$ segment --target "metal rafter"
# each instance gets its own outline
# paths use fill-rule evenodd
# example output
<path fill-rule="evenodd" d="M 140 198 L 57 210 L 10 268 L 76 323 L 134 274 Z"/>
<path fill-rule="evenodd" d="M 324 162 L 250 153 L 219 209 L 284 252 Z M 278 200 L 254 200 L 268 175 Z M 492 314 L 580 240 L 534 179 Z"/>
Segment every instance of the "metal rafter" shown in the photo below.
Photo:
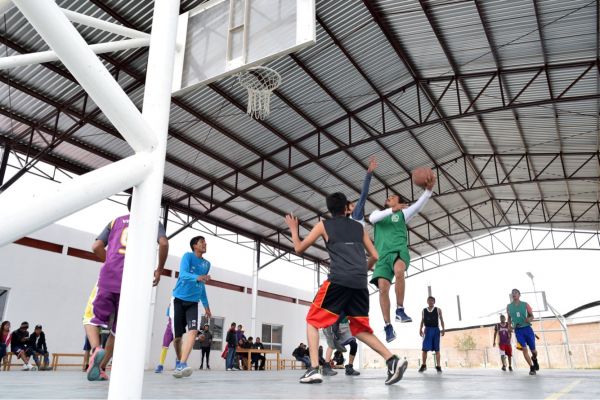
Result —
<path fill-rule="evenodd" d="M 448 45 L 442 32 L 438 25 L 435 17 L 429 7 L 429 5 L 426 0 L 419 0 L 422 9 L 435 35 L 437 40 L 441 47 L 452 69 L 455 74 L 460 74 L 460 68 L 448 46 Z M 476 97 L 472 95 L 466 81 L 460 79 L 456 82 L 460 82 L 464 92 L 470 104 L 466 111 L 471 107 L 477 112 L 476 101 L 495 77 L 492 76 L 486 85 Z M 476 118 L 493 152 L 497 152 L 497 148 L 485 123 L 482 118 Z M 519 132 L 523 144 L 527 149 L 527 145 L 521 131 Z M 513 186 L 510 187 L 516 199 L 518 196 Z M 499 165 L 506 175 L 506 168 L 501 162 Z M 493 198 L 491 191 L 490 194 L 490 198 Z"/>

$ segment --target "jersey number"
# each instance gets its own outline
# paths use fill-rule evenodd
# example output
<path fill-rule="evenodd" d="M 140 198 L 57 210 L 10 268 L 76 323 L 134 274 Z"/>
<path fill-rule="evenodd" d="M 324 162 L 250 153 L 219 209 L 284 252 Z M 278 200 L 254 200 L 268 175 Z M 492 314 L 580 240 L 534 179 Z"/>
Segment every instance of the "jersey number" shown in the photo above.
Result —
<path fill-rule="evenodd" d="M 128 236 L 128 227 L 126 228 L 124 228 L 121 234 L 120 241 L 121 246 L 118 250 L 119 255 L 120 254 L 125 255 L 126 251 L 127 242 Z"/>

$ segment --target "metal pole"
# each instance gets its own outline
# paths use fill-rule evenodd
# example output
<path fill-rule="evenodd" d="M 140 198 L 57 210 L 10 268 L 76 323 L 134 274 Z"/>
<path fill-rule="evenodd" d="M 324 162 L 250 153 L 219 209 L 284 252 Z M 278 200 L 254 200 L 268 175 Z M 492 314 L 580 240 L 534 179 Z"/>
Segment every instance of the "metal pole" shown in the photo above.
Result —
<path fill-rule="evenodd" d="M 459 295 L 456 296 L 457 300 L 458 313 L 458 317 L 459 321 L 462 321 L 461 307 L 460 303 L 460 299 Z"/>
<path fill-rule="evenodd" d="M 146 33 L 117 24 L 86 15 L 70 10 L 62 8 L 61 10 L 70 21 L 83 25 L 96 28 L 107 32 L 114 33 L 118 35 L 130 38 L 144 38 L 149 39 L 150 35 Z"/>
<path fill-rule="evenodd" d="M 50 51 L 45 51 L 27 54 L 4 57 L 0 58 L 0 70 L 22 66 L 56 61 L 60 60 L 56 52 L 49 50 Z M 88 46 L 94 54 L 99 54 L 130 49 L 149 46 L 149 38 L 136 38 L 134 39 L 127 39 L 119 41 L 95 44 Z"/>
<path fill-rule="evenodd" d="M 256 257 L 255 262 L 253 267 L 252 278 L 252 294 L 251 317 L 251 334 L 254 338 L 256 335 L 256 313 L 257 305 L 258 283 L 258 277 L 260 265 L 260 249 L 261 243 L 260 239 L 255 241 L 256 253 Z"/>
<path fill-rule="evenodd" d="M 73 213 L 141 182 L 153 167 L 153 161 L 151 155 L 147 153 L 139 153 L 61 184 L 53 186 L 38 192 L 24 194 L 21 190 L 4 191 L 0 197 L 0 210 L 4 210 L 2 217 L 2 229 L 0 229 L 0 246 L 7 244 Z M 125 175 L 122 171 L 129 171 Z"/>
<path fill-rule="evenodd" d="M 146 126 L 154 128 L 146 131 L 146 135 L 151 136 L 158 144 L 153 154 L 153 170 L 143 182 L 134 188 L 128 243 L 122 282 L 119 312 L 119 329 L 122 333 L 115 342 L 115 349 L 112 376 L 108 395 L 108 399 L 141 398 L 144 372 L 144 354 L 147 344 L 146 330 L 148 326 L 152 285 L 152 274 L 156 261 L 156 240 L 163 183 L 171 97 L 171 85 L 175 51 L 175 45 L 179 8 L 179 0 L 156 0 L 154 4 L 153 22 L 149 55 L 142 115 Z"/>
<path fill-rule="evenodd" d="M 538 310 L 538 318 L 540 327 L 540 331 L 541 331 L 547 358 L 548 368 L 551 368 L 551 364 L 547 342 L 545 335 L 545 331 L 543 327 L 542 315 L 541 314 L 536 288 L 533 275 L 527 275 L 531 278 L 535 298 L 536 300 L 536 307 Z"/>
<path fill-rule="evenodd" d="M 59 55 L 61 61 L 77 80 L 82 87 L 136 152 L 152 150 L 157 146 L 156 135 L 151 134 L 153 126 L 148 124 L 142 117 L 139 111 L 95 54 L 90 49 L 88 45 L 55 2 L 51 0 L 12 0 L 31 24 L 54 52 Z M 171 77 L 162 76 L 159 80 L 167 79 L 171 81 Z M 177 0 L 172 1 L 179 4 Z"/>
<path fill-rule="evenodd" d="M 4 179 L 5 175 L 11 148 L 10 144 L 6 143 L 3 146 L 2 158 L 0 162 L 0 187 L 4 183 Z"/>

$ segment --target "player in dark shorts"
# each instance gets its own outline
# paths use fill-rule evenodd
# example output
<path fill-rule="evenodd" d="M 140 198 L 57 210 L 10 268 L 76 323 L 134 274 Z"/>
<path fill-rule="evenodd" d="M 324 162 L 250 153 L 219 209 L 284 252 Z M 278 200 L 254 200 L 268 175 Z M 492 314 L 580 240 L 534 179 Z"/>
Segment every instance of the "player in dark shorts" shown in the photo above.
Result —
<path fill-rule="evenodd" d="M 202 256 L 206 253 L 206 242 L 203 236 L 196 236 L 189 241 L 192 252 L 185 253 L 180 262 L 179 278 L 173 291 L 172 310 L 171 314 L 174 331 L 174 345 L 180 348 L 177 352 L 181 355 L 180 362 L 173 373 L 175 378 L 189 377 L 194 370 L 186 364 L 196 339 L 201 318 L 198 312 L 198 303 L 202 302 L 207 320 L 211 318 L 211 314 L 204 284 L 210 280 L 209 272 L 211 267 L 211 263 Z M 183 337 L 187 329 L 187 334 Z"/>
<path fill-rule="evenodd" d="M 508 322 L 512 325 L 517 342 L 521 345 L 521 350 L 525 359 L 530 367 L 529 375 L 535 375 L 539 369 L 539 365 L 537 359 L 537 352 L 535 342 L 536 337 L 531 325 L 534 318 L 532 310 L 528 303 L 520 301 L 520 291 L 517 289 L 512 289 L 512 295 L 513 301 L 507 305 Z M 532 354 L 530 358 L 528 351 L 528 346 Z"/>
<path fill-rule="evenodd" d="M 509 371 L 513 371 L 512 366 L 512 348 L 511 344 L 512 330 L 511 325 L 506 321 L 506 317 L 501 314 L 500 317 L 500 323 L 496 324 L 494 334 L 493 345 L 495 348 L 496 342 L 496 338 L 498 335 L 498 346 L 501 357 L 502 363 L 502 371 L 506 371 L 507 366 L 506 363 L 506 358 L 508 358 L 508 367 Z"/>
<path fill-rule="evenodd" d="M 421 338 L 423 336 L 422 353 L 422 364 L 418 372 L 424 372 L 427 368 L 426 366 L 427 352 L 431 351 L 435 352 L 436 368 L 437 372 L 442 373 L 440 355 L 440 336 L 444 336 L 445 327 L 441 309 L 435 306 L 435 299 L 432 295 L 427 298 L 428 307 L 423 309 L 422 313 L 422 317 L 419 330 Z M 441 322 L 441 332 L 439 328 Z"/>
<path fill-rule="evenodd" d="M 374 334 L 369 324 L 369 296 L 367 278 L 367 263 L 365 253 L 365 247 L 371 257 L 378 259 L 377 253 L 368 235 L 361 224 L 345 216 L 347 209 L 347 197 L 339 192 L 327 196 L 326 202 L 332 218 L 318 222 L 304 240 L 300 240 L 298 229 L 299 224 L 297 218 L 291 215 L 286 215 L 286 222 L 291 232 L 295 251 L 300 255 L 320 238 L 324 239 L 330 258 L 330 273 L 328 279 L 321 286 L 313 301 L 307 316 L 307 333 L 311 365 L 300 379 L 300 383 L 322 383 L 322 377 L 318 370 L 319 364 L 318 355 L 319 329 L 329 327 L 337 321 L 341 312 L 346 315 L 350 323 L 351 334 L 374 350 L 386 360 L 387 372 L 386 385 L 394 384 L 402 378 L 408 364 L 406 360 L 402 362 L 397 356 L 392 354 Z"/>

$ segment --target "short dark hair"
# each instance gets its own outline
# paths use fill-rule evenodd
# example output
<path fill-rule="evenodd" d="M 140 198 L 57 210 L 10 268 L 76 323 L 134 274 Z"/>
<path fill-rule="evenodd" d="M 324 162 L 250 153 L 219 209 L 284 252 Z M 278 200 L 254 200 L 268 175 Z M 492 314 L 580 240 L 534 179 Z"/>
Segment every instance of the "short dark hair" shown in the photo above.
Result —
<path fill-rule="evenodd" d="M 348 201 L 345 195 L 339 191 L 335 193 L 331 194 L 326 197 L 326 201 L 327 207 L 330 213 L 334 216 L 344 215 Z"/>
<path fill-rule="evenodd" d="M 236 325 L 235 321 L 234 323 L 233 321 L 230 326 L 233 327 L 237 326 Z"/>
<path fill-rule="evenodd" d="M 131 211 L 132 197 L 133 196 L 129 196 L 129 197 L 127 201 L 127 205 L 128 211 Z"/>
<path fill-rule="evenodd" d="M 246 340 L 251 341 L 253 340 L 253 337 L 249 336 L 251 337 L 247 337 L 249 338 Z"/>
<path fill-rule="evenodd" d="M 436 299 L 435 301 L 435 297 L 431 296 L 428 296 L 427 300 L 432 299 L 435 303 Z"/>
<path fill-rule="evenodd" d="M 521 291 L 515 288 L 513 289 L 512 289 L 511 293 L 515 291 L 520 295 L 521 293 L 519 292 Z"/>
<path fill-rule="evenodd" d="M 192 250 L 193 252 L 193 246 L 197 244 L 197 242 L 201 240 L 204 241 L 205 241 L 205 238 L 202 236 L 195 236 L 197 237 L 193 237 L 190 241 L 190 247 Z"/>
<path fill-rule="evenodd" d="M 40 324 L 39 324 L 35 326 L 35 329 L 42 329 L 42 325 Z"/>
<path fill-rule="evenodd" d="M 20 325 L 21 326 L 25 325 L 29 326 L 29 323 L 27 321 L 23 321 Z"/>

